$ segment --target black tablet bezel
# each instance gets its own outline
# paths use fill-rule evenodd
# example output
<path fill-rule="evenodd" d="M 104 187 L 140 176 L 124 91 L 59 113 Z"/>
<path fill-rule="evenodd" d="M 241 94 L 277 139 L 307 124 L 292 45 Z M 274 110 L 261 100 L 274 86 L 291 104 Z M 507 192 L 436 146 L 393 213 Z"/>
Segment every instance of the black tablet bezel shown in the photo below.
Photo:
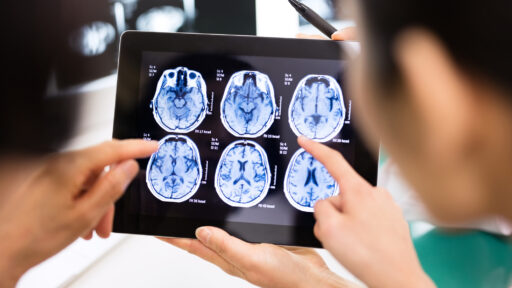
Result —
<path fill-rule="evenodd" d="M 140 138 L 132 128 L 137 126 L 136 110 L 138 109 L 138 97 L 141 59 L 143 51 L 155 51 L 185 53 L 213 53 L 225 55 L 236 55 L 299 58 L 336 60 L 345 59 L 344 51 L 339 42 L 318 40 L 272 38 L 248 36 L 236 36 L 184 33 L 159 33 L 128 31 L 122 35 L 120 51 L 115 116 L 113 138 L 118 139 Z M 113 232 L 176 237 L 193 238 L 196 228 L 203 226 L 216 226 L 224 229 L 232 235 L 251 242 L 262 242 L 294 246 L 321 247 L 320 243 L 315 237 L 312 229 L 308 227 L 242 223 L 193 219 L 152 217 L 143 215 L 129 215 L 125 208 L 126 198 L 122 197 L 116 204 Z M 352 141 L 356 141 L 355 160 L 354 169 L 372 184 L 376 186 L 377 178 L 377 159 L 373 156 L 378 154 L 378 143 L 370 145 L 364 144 L 356 134 Z"/>

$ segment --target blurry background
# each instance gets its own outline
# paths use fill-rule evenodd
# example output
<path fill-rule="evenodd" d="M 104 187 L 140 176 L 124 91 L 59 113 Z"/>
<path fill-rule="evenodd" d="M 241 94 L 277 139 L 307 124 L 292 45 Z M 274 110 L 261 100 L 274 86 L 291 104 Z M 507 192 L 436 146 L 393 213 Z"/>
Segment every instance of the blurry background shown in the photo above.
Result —
<path fill-rule="evenodd" d="M 346 24 L 351 24 L 353 19 L 351 19 L 354 14 L 353 12 L 352 3 L 350 3 L 354 0 L 303 0 L 301 2 L 309 6 L 321 16 L 332 24 L 336 27 L 343 27 L 348 25 Z M 303 33 L 314 34 L 318 34 L 317 30 L 304 19 L 300 16 L 300 31 Z"/>
<path fill-rule="evenodd" d="M 289 11 L 287 1 L 260 0 L 258 4 L 253 0 L 91 0 L 87 1 L 75 0 L 61 1 L 58 40 L 58 57 L 54 63 L 50 94 L 73 94 L 88 84 L 116 73 L 119 41 L 122 33 L 127 30 L 136 30 L 162 32 L 188 32 L 253 35 L 275 35 L 284 29 L 313 34 L 318 32 L 301 17 L 297 28 L 297 14 L 281 14 L 283 5 Z M 346 19 L 352 12 L 346 9 L 348 0 L 304 0 L 304 2 L 337 27 L 346 26 Z M 272 25 L 273 32 L 257 31 L 256 8 L 262 9 L 259 28 Z M 274 13 L 279 13 L 274 17 L 270 17 Z"/>
<path fill-rule="evenodd" d="M 77 0 L 60 1 L 60 12 L 58 40 L 58 57 L 55 64 L 50 94 L 72 94 L 78 91 L 86 85 L 116 73 L 119 41 L 122 33 L 127 30 L 137 30 L 161 32 L 191 32 L 256 35 L 256 21 L 255 2 L 248 0 L 237 1 L 229 0 L 93 0 L 87 1 Z"/>

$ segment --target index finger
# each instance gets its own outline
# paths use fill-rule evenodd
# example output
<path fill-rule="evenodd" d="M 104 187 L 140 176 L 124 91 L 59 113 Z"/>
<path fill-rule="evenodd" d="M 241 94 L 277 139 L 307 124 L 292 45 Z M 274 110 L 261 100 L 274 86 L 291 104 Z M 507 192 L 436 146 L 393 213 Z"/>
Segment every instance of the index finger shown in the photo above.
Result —
<path fill-rule="evenodd" d="M 80 161 L 85 169 L 92 170 L 102 169 L 106 166 L 122 162 L 128 160 L 148 157 L 158 150 L 158 142 L 154 141 L 140 140 L 112 140 L 83 150 L 79 152 L 75 152 L 84 161 Z"/>
<path fill-rule="evenodd" d="M 334 33 L 331 38 L 333 39 L 331 40 L 346 41 L 352 41 L 357 40 L 357 31 L 356 27 L 348 27 Z"/>
<path fill-rule="evenodd" d="M 321 35 L 311 34 L 298 33 L 297 35 L 296 33 L 296 37 L 302 39 L 307 39 L 324 40 L 330 40 L 324 36 Z"/>
<path fill-rule="evenodd" d="M 322 163 L 329 173 L 339 184 L 340 190 L 345 188 L 350 189 L 357 185 L 368 184 L 352 167 L 339 152 L 324 145 L 309 139 L 301 135 L 298 139 L 299 145 L 309 153 L 317 160 Z"/>

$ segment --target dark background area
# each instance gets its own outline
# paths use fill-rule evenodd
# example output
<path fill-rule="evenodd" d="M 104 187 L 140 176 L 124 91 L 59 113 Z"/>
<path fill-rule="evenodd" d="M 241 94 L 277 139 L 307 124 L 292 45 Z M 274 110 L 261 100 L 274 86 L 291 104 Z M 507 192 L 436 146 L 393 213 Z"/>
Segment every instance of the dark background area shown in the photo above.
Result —
<path fill-rule="evenodd" d="M 206 33 L 237 34 L 240 35 L 256 35 L 256 9 L 255 0 L 196 0 L 197 17 L 196 17 L 194 29 L 195 32 Z"/>

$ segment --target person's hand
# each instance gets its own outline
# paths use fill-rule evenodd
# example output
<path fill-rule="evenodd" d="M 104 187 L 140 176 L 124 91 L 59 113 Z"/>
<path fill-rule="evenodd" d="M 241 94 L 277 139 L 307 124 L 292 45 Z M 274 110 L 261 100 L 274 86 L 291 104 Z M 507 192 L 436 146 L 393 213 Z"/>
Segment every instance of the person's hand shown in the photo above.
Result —
<path fill-rule="evenodd" d="M 331 40 L 344 41 L 353 41 L 357 40 L 357 31 L 356 27 L 349 27 L 340 30 L 335 33 L 331 36 Z M 313 34 L 306 34 L 300 33 L 296 35 L 297 38 L 308 39 L 329 40 L 326 36 Z"/>
<path fill-rule="evenodd" d="M 197 239 L 182 239 L 158 238 L 214 264 L 230 275 L 241 278 L 255 285 L 262 287 L 291 287 L 295 288 L 306 287 L 358 287 L 354 284 L 343 280 L 330 271 L 324 261 L 313 249 L 284 247 L 267 244 L 250 244 L 231 236 L 221 229 L 210 227 L 201 227 L 196 232 Z"/>
<path fill-rule="evenodd" d="M 53 255 L 74 241 L 78 237 L 89 234 L 94 228 L 100 236 L 107 237 L 112 229 L 113 204 L 119 198 L 138 172 L 138 163 L 131 159 L 148 157 L 158 149 L 158 143 L 139 140 L 129 140 L 125 141 L 112 141 L 84 150 L 53 155 L 10 174 L 8 166 L 4 162 L 0 182 L 0 250 L 2 254 L 0 260 L 0 287 L 11 287 L 26 270 Z M 112 165 L 108 172 L 103 171 L 107 165 Z M 10 166 L 16 171 L 15 164 Z"/>
<path fill-rule="evenodd" d="M 340 192 L 338 196 L 317 202 L 315 206 L 315 217 L 317 221 L 314 230 L 316 236 L 327 250 L 346 268 L 370 287 L 434 287 L 433 283 L 423 271 L 418 259 L 411 239 L 408 225 L 402 215 L 401 209 L 395 204 L 390 194 L 386 190 L 372 186 L 353 170 L 340 153 L 326 146 L 303 137 L 299 137 L 299 144 L 316 159 L 322 163 L 339 185 Z"/>
<path fill-rule="evenodd" d="M 333 34 L 331 37 L 332 40 L 343 41 L 353 41 L 357 40 L 357 28 L 355 27 L 347 27 L 349 28 L 342 29 Z"/>

